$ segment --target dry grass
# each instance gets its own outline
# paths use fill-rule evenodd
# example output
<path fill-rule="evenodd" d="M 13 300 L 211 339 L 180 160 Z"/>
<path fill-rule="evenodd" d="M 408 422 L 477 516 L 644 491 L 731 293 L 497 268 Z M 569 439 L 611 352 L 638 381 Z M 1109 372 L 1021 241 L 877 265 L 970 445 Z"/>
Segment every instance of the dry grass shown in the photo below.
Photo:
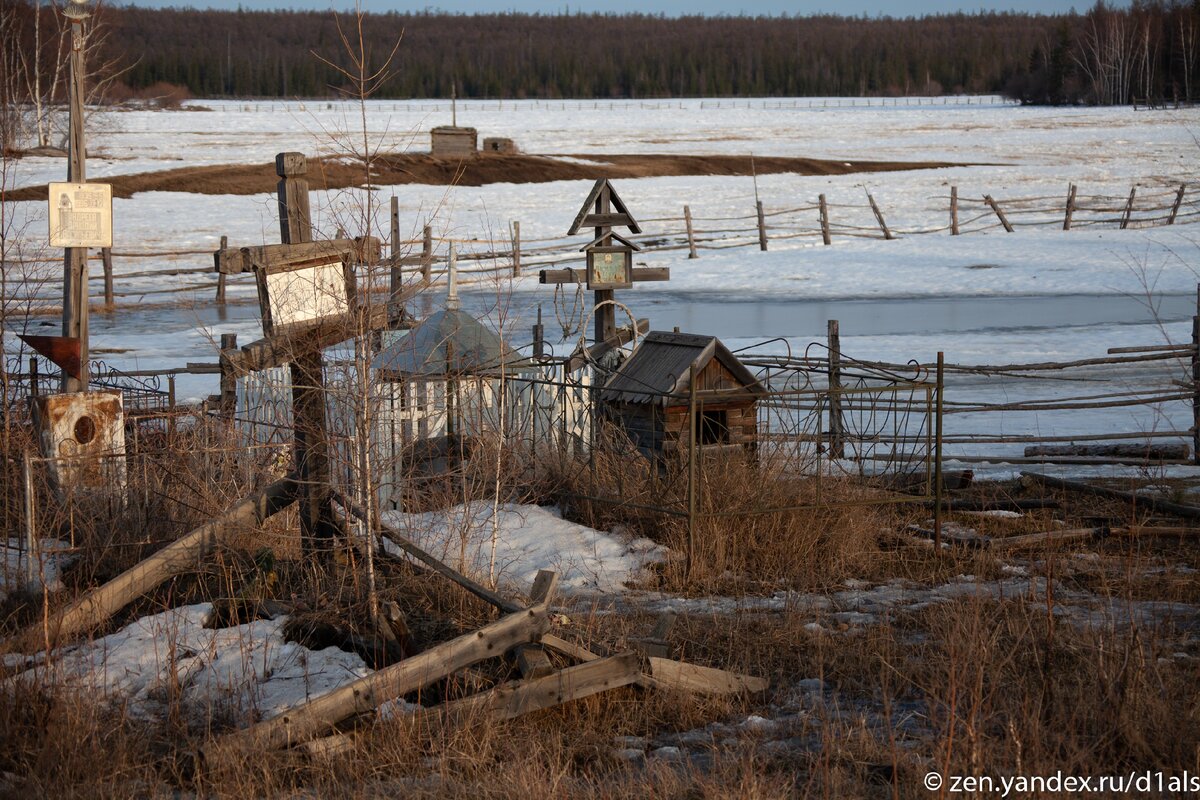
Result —
<path fill-rule="evenodd" d="M 770 595 L 783 589 L 829 596 L 852 577 L 873 584 L 901 578 L 931 588 L 965 575 L 996 581 L 1014 563 L 1030 573 L 1029 589 L 1017 597 L 966 596 L 917 607 L 897 606 L 866 625 L 836 625 L 801 603 L 770 611 L 683 613 L 671 638 L 674 657 L 769 678 L 772 686 L 763 696 L 718 699 L 626 687 L 511 721 L 419 730 L 404 720 L 358 720 L 348 752 L 314 759 L 295 752 L 239 752 L 198 763 L 193 755 L 241 719 L 219 718 L 197 727 L 178 706 L 159 720 L 133 719 L 120 705 L 67 691 L 52 678 L 7 686 L 0 701 L 0 796 L 472 797 L 525 799 L 559 797 L 770 798 L 850 796 L 928 797 L 920 779 L 933 767 L 947 774 L 1105 774 L 1129 769 L 1196 770 L 1200 763 L 1200 647 L 1195 638 L 1195 608 L 1179 622 L 1128 620 L 1119 610 L 1142 599 L 1196 604 L 1200 549 L 1192 542 L 1119 538 L 1003 558 L 984 550 L 924 547 L 903 533 L 908 523 L 926 524 L 930 511 L 920 507 L 816 504 L 813 482 L 769 474 L 747 462 L 732 460 L 706 468 L 700 508 L 739 513 L 705 519 L 698 529 L 699 570 L 689 583 L 678 561 L 665 566 L 656 585 L 681 594 Z M 271 598 L 294 604 L 294 619 L 337 621 L 357 633 L 369 633 L 361 565 L 348 549 L 321 575 L 300 557 L 294 520 L 283 514 L 261 531 L 246 531 L 195 574 L 174 580 L 123 613 L 105 631 L 138 614 L 189 603 Z M 202 452 L 215 441 L 194 432 L 179 456 L 130 473 L 133 501 L 123 506 L 94 505 L 88 526 L 75 519 L 75 536 L 87 544 L 63 598 L 103 579 L 240 495 L 261 472 Z M 544 461 L 512 456 L 501 479 L 515 499 L 569 497 L 572 514 L 599 527 L 621 526 L 684 550 L 686 531 L 677 517 L 637 507 L 686 502 L 680 474 L 612 454 L 588 462 L 568 462 L 549 472 Z M 429 647 L 494 619 L 495 611 L 440 579 L 386 559 L 379 566 L 382 595 L 404 609 L 416 644 Z M 619 649 L 651 629 L 656 617 L 633 604 L 616 609 L 573 606 L 567 635 Z M 1097 513 L 1095 504 L 1062 498 L 1064 507 L 1009 520 L 955 513 L 947 518 L 992 537 L 1072 526 Z M 422 692 L 424 703 L 440 703 L 512 678 L 513 665 L 495 659 Z M 432 504 L 478 499 L 494 481 L 493 453 L 486 453 L 420 502 Z M 872 499 L 868 489 L 826 480 L 820 488 L 822 502 Z M 10 601 L 8 629 L 39 614 L 37 597 Z M 1088 621 L 1074 610 L 1084 593 L 1111 618 Z M 690 730 L 683 761 L 654 756 Z M 648 757 L 627 761 L 620 737 L 634 737 Z M 625 497 L 624 507 L 579 500 L 587 492 Z M 750 713 L 775 721 L 767 732 L 741 725 Z M 1020 495 L 1020 487 L 990 485 L 975 492 Z M 804 689 L 804 679 L 820 679 L 821 690 Z M 791 509 L 750 515 L 761 507 Z"/>

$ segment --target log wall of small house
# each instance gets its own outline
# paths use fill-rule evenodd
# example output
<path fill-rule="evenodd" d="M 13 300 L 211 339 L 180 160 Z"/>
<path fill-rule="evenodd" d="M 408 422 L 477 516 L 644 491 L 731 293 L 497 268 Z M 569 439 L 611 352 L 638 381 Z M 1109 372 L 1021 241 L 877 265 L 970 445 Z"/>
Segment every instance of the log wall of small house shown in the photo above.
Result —
<path fill-rule="evenodd" d="M 697 377 L 699 446 L 736 446 L 751 450 L 757 446 L 757 397 L 749 393 L 733 373 L 714 358 Z M 614 403 L 610 405 L 609 415 L 625 430 L 640 452 L 648 457 L 673 454 L 687 448 L 690 440 L 688 401 L 673 396 L 666 406 L 652 404 Z"/>

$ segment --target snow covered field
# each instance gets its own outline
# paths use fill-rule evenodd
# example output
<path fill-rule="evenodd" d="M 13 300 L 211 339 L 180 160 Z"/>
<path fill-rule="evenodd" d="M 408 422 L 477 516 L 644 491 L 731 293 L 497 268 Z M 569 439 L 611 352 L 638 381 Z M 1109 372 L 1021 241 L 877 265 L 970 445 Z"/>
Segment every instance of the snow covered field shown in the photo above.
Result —
<path fill-rule="evenodd" d="M 951 363 L 1003 363 L 1100 356 L 1107 347 L 1188 340 L 1200 265 L 1200 228 L 1194 225 L 1137 229 L 1091 228 L 1065 233 L 1052 227 L 1020 228 L 1015 234 L 995 230 L 956 237 L 940 232 L 888 241 L 837 236 L 831 248 L 803 239 L 773 241 L 767 254 L 750 247 L 704 252 L 693 262 L 680 250 L 643 254 L 640 263 L 672 267 L 672 282 L 640 285 L 619 298 L 656 327 L 715 333 L 737 348 L 777 337 L 768 349 L 798 351 L 824 335 L 825 319 L 841 319 L 843 350 L 861 358 L 930 361 L 940 349 Z M 1185 210 L 1195 211 L 1200 197 L 1200 110 L 1026 109 L 989 98 L 943 105 L 929 98 L 884 107 L 837 99 L 640 102 L 461 102 L 457 118 L 487 136 L 512 136 L 525 152 L 553 154 L 626 153 L 749 154 L 864 160 L 946 160 L 967 165 L 933 170 L 827 176 L 763 175 L 756 185 L 767 211 L 809 205 L 823 192 L 835 207 L 864 203 L 864 189 L 874 194 L 892 228 L 906 233 L 945 227 L 950 185 L 965 199 L 1039 196 L 1060 207 L 1070 182 L 1084 194 L 1124 197 L 1135 183 L 1142 198 L 1191 183 Z M 203 102 L 204 111 L 108 113 L 93 140 L 90 177 L 210 164 L 265 163 L 283 149 L 335 155 L 357 127 L 357 110 L 349 104 L 317 102 L 261 103 Z M 520 220 L 524 242 L 563 235 L 589 186 L 572 181 L 466 187 L 411 185 L 377 188 L 374 220 L 386 237 L 386 202 L 395 192 L 406 236 L 429 222 L 438 236 L 506 242 L 509 221 Z M 209 196 L 159 192 L 116 201 L 117 250 L 215 249 L 222 234 L 237 245 L 278 241 L 273 196 Z M 92 320 L 93 346 L 114 366 L 151 368 L 214 360 L 216 334 L 235 331 L 243 342 L 261 335 L 253 305 L 214 310 L 210 288 L 180 308 L 142 313 L 135 307 Z M 632 211 L 643 220 L 679 216 L 685 202 L 698 218 L 753 214 L 756 186 L 748 177 L 703 176 L 621 180 L 616 186 Z M 1141 408 L 1112 415 L 1045 412 L 996 423 L 1006 433 L 1187 427 L 1186 406 L 1175 402 L 1160 417 Z M 380 102 L 369 104 L 368 136 L 385 151 L 425 150 L 430 126 L 449 123 L 448 104 Z M 507 330 L 527 331 L 537 304 L 545 305 L 554 339 L 554 293 L 531 276 L 468 292 L 467 302 L 482 313 L 494 306 L 497 293 L 513 292 Z M 315 223 L 323 235 L 359 217 L 364 191 L 348 190 L 313 195 Z M 17 163 L 17 187 L 62 178 L 65 167 L 57 160 L 32 158 Z M 117 272 L 205 266 L 206 255 L 154 261 L 118 261 Z M 41 236 L 43 203 L 13 203 L 31 242 Z M 215 389 L 215 376 L 181 378 L 180 396 L 201 396 Z M 1023 396 L 1062 396 L 1062 387 L 1033 384 L 1005 389 Z M 136 284 L 144 290 L 179 285 L 183 277 L 148 277 Z M 231 297 L 252 297 L 251 282 L 234 282 Z M 647 233 L 678 228 L 678 223 L 644 222 Z M 847 223 L 873 225 L 867 213 Z M 967 382 L 961 399 L 978 399 Z M 1148 377 L 1130 373 L 1130 386 Z M 1153 381 L 1173 378 L 1156 369 Z"/>

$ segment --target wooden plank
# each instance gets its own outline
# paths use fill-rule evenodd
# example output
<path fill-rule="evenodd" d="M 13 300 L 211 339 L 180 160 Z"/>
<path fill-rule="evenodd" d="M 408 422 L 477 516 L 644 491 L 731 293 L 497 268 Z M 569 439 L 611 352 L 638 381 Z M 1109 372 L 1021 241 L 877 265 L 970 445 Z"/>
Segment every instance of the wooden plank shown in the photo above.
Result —
<path fill-rule="evenodd" d="M 725 694 L 755 693 L 767 690 L 769 682 L 765 679 L 664 658 L 649 657 L 647 669 L 638 680 L 640 686 L 708 694 Z"/>
<path fill-rule="evenodd" d="M 628 214 L 619 212 L 603 213 L 591 213 L 585 216 L 580 223 L 580 227 L 597 227 L 628 226 L 632 224 L 633 220 Z"/>
<path fill-rule="evenodd" d="M 490 691 L 450 703 L 440 708 L 419 712 L 414 716 L 417 722 L 425 725 L 472 724 L 509 719 L 638 682 L 641 675 L 640 657 L 635 653 L 629 652 L 609 657 L 598 659 L 535 679 L 504 684 Z"/>
<path fill-rule="evenodd" d="M 53 643 L 99 625 L 128 604 L 149 592 L 170 578 L 196 569 L 201 559 L 229 534 L 247 526 L 256 525 L 291 504 L 296 497 L 298 485 L 292 476 L 271 483 L 259 492 L 243 499 L 217 517 L 156 552 L 103 585 L 89 592 L 50 616 L 44 624 L 40 623 L 5 643 L 2 649 L 9 651 L 44 647 L 47 635 Z"/>
<path fill-rule="evenodd" d="M 516 648 L 516 660 L 522 676 L 526 678 L 539 678 L 554 672 L 553 666 L 543 649 L 536 645 L 528 644 Z M 558 583 L 558 574 L 550 570 L 539 570 L 533 583 L 530 594 L 530 604 L 543 604 L 548 605 L 552 602 Z"/>
<path fill-rule="evenodd" d="M 540 642 L 543 646 L 575 660 L 583 662 L 593 661 L 602 657 L 598 654 L 578 644 L 551 634 L 546 634 L 541 637 Z"/>
<path fill-rule="evenodd" d="M 568 269 L 551 269 L 539 271 L 539 283 L 544 284 L 557 284 L 586 283 L 586 269 L 566 268 Z M 632 282 L 661 282 L 670 280 L 670 268 L 662 267 L 634 267 L 632 271 Z"/>
<path fill-rule="evenodd" d="M 380 260 L 381 243 L 378 237 L 364 237 L 265 245 L 232 249 L 224 248 L 214 252 L 215 271 L 225 275 L 233 275 L 262 270 L 270 272 L 322 258 L 332 259 L 337 258 L 354 263 L 375 263 Z"/>
<path fill-rule="evenodd" d="M 278 750 L 331 732 L 337 724 L 352 716 L 370 711 L 384 703 L 429 685 L 455 672 L 492 657 L 498 657 L 519 643 L 535 641 L 550 625 L 545 605 L 510 614 L 482 628 L 470 632 L 345 685 L 247 729 L 230 734 L 217 742 L 215 748 L 242 751 L 252 748 Z"/>
<path fill-rule="evenodd" d="M 376 330 L 387 325 L 387 309 L 382 305 L 371 306 L 370 313 L 360 326 L 353 318 L 323 320 L 318 326 L 301 333 L 283 334 L 267 339 L 261 339 L 243 346 L 240 350 L 220 354 L 221 358 L 228 361 L 231 368 L 239 375 L 281 366 L 290 363 L 303 348 L 323 349 L 351 338 L 360 330 Z"/>
<path fill-rule="evenodd" d="M 1003 552 L 1009 552 L 1038 547 L 1048 547 L 1090 540 L 1101 536 L 1106 532 L 1105 528 L 1090 527 L 1084 528 L 1067 529 L 1004 537 L 991 537 L 990 542 L 990 549 Z"/>

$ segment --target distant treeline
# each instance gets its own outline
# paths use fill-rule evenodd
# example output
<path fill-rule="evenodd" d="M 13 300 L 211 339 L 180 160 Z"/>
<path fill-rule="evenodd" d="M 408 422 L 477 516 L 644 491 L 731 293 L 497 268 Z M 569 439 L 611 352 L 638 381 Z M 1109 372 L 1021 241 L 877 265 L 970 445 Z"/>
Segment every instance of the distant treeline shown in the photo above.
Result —
<path fill-rule="evenodd" d="M 939 15 L 919 18 L 775 17 L 667 17 L 643 15 L 417 14 L 369 14 L 362 26 L 374 70 L 380 67 L 399 39 L 387 79 L 378 86 L 377 97 L 449 97 L 454 86 L 461 98 L 641 98 L 715 96 L 855 96 L 960 93 L 1005 93 L 1029 103 L 1127 103 L 1134 99 L 1196 100 L 1200 0 L 1137 0 L 1130 8 L 1114 9 L 1099 3 L 1086 13 L 1048 16 L 1005 13 Z M 353 89 L 340 69 L 352 66 L 341 33 L 358 40 L 354 17 L 327 12 L 167 9 L 102 6 L 98 19 L 106 34 L 103 51 L 128 67 L 110 86 L 114 98 L 145 96 L 175 86 L 199 97 L 320 97 Z M 33 8 L 32 0 L 4 0 L 13 7 Z"/>

